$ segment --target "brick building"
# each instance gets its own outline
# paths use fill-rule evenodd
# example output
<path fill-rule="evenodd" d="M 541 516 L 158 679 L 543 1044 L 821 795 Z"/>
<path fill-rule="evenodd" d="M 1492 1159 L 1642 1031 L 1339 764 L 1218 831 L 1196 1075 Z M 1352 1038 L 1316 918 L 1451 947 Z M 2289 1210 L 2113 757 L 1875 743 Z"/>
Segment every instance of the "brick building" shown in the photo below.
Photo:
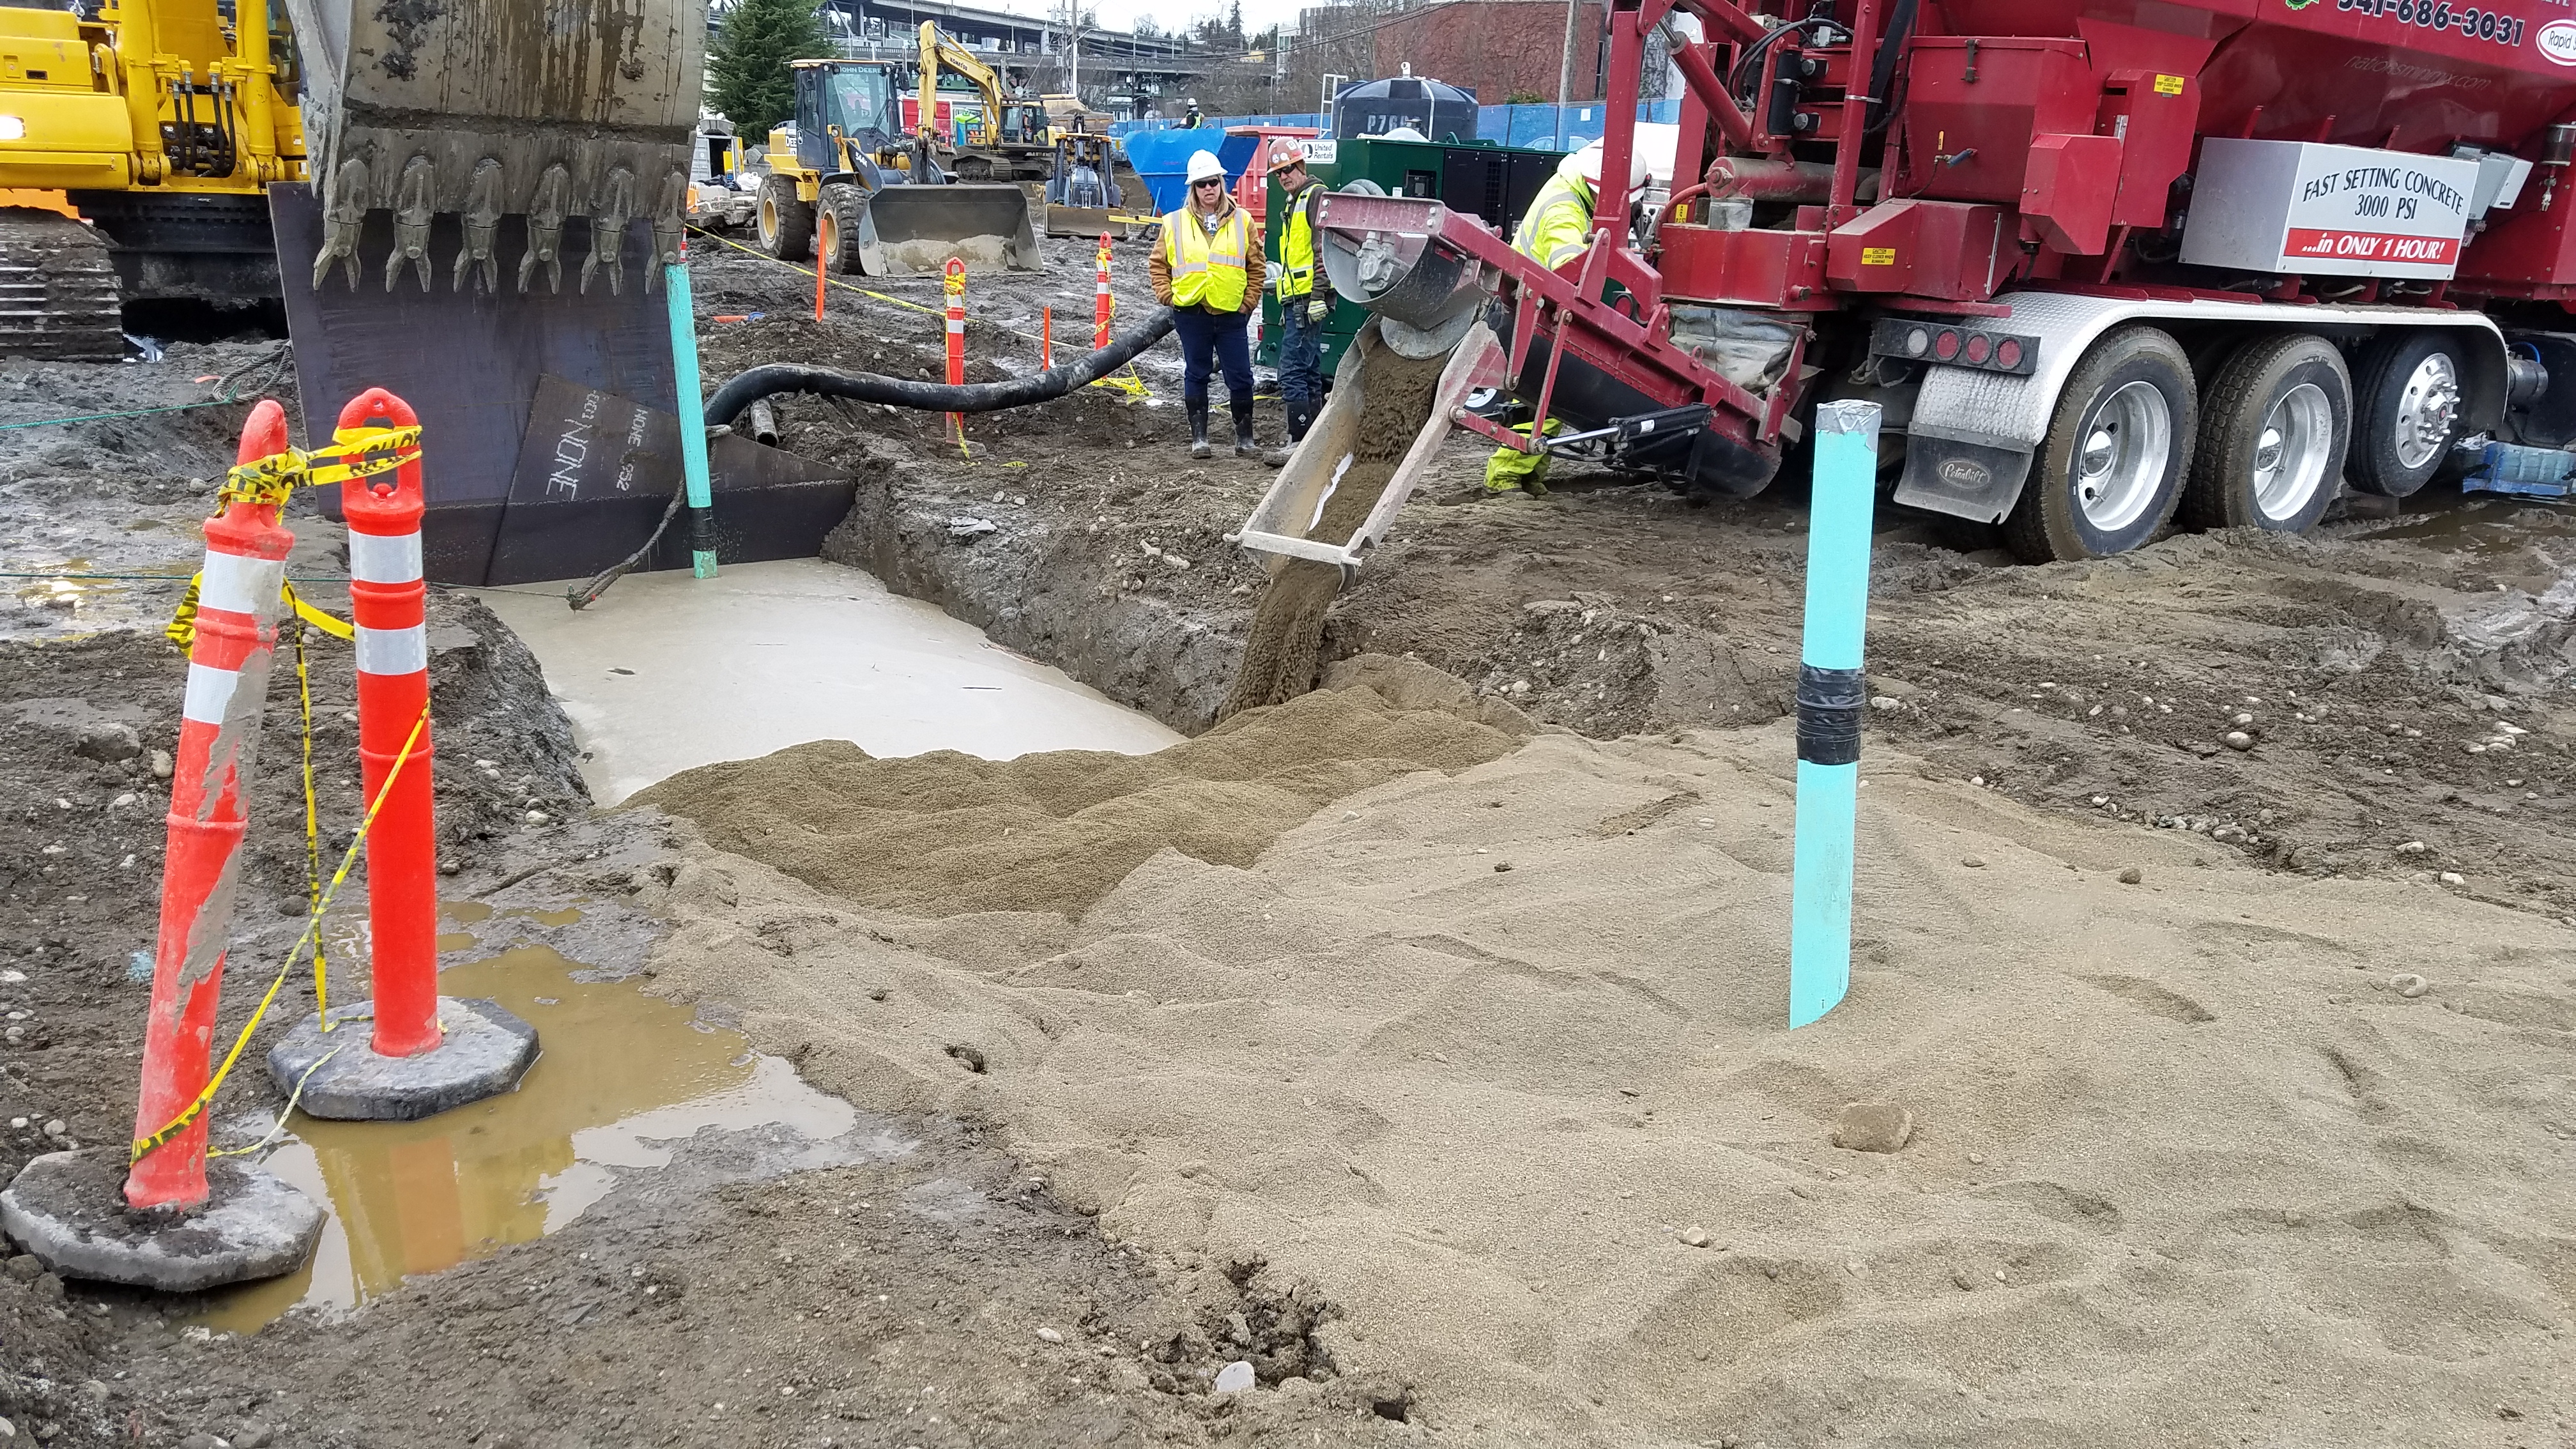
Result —
<path fill-rule="evenodd" d="M 1567 9 L 1562 0 L 1445 0 L 1414 10 L 1374 31 L 1372 53 L 1375 77 L 1397 77 L 1409 63 L 1413 75 L 1438 80 L 1473 91 L 1482 105 L 1503 105 L 1515 94 L 1556 101 Z M 1577 15 L 1572 83 L 1566 99 L 1577 103 L 1600 100 L 1603 80 L 1605 7 L 1596 0 L 1583 0 Z"/>

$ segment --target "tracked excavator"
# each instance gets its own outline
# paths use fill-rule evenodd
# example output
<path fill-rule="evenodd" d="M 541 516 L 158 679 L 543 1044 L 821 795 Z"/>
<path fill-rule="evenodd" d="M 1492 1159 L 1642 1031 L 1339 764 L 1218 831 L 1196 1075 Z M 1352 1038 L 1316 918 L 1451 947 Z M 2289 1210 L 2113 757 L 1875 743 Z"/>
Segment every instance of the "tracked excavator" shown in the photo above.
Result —
<path fill-rule="evenodd" d="M 279 290 L 263 191 L 269 183 L 303 178 L 305 158 L 294 31 L 268 0 L 115 0 L 89 11 L 0 7 L 0 185 L 47 204 L 0 207 L 0 355 L 107 360 L 123 355 L 121 301 L 168 297 L 221 300 L 275 298 Z"/>

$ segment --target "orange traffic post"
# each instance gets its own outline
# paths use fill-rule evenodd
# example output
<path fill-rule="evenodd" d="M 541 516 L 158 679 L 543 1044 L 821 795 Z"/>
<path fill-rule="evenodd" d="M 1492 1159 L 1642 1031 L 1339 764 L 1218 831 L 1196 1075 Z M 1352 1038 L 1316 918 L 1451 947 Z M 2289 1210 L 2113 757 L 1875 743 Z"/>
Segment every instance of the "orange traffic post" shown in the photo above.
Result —
<path fill-rule="evenodd" d="M 272 1045 L 266 1062 L 273 1080 L 311 1116 L 337 1119 L 416 1120 L 514 1088 L 538 1053 L 535 1029 L 493 1001 L 445 998 L 438 995 L 436 838 L 421 530 L 425 509 L 421 434 L 416 413 L 403 399 L 372 387 L 342 408 L 333 441 L 347 470 L 340 497 L 348 527 L 361 772 L 368 812 L 361 822 L 367 871 L 373 999 L 329 1008 L 304 1019 Z M 349 1027 L 372 1021 L 366 1037 Z"/>
<path fill-rule="evenodd" d="M 1043 306 L 1042 311 L 1041 356 L 1042 369 L 1053 369 L 1052 340 L 1052 306 Z"/>
<path fill-rule="evenodd" d="M 130 1144 L 69 1149 L 32 1158 L 0 1192 L 0 1221 L 43 1268 L 62 1275 L 183 1293 L 290 1272 L 305 1261 L 322 1230 L 324 1211 L 302 1193 L 245 1156 L 208 1153 L 209 1102 L 249 1037 L 246 1030 L 219 1069 L 212 1066 L 214 1030 L 249 816 L 246 796 L 275 649 L 286 556 L 294 540 L 278 518 L 302 462 L 289 446 L 284 411 L 274 400 L 261 400 L 246 420 L 235 469 L 203 530 L 207 546 L 198 589 L 168 812 L 159 923 L 134 1137 Z"/>
<path fill-rule="evenodd" d="M 421 528 L 425 507 L 417 449 L 391 471 L 351 476 L 342 483 L 341 499 L 349 534 L 360 766 L 365 796 L 377 813 L 365 842 L 374 999 L 373 1050 L 384 1057 L 409 1057 L 436 1049 L 441 1039 L 436 1010 L 436 860 Z M 379 387 L 351 400 L 339 416 L 339 437 L 352 440 L 370 423 L 398 429 L 417 428 L 417 415 L 406 402 Z"/>
<path fill-rule="evenodd" d="M 207 1120 L 199 1101 L 210 1076 L 211 1042 L 247 817 L 242 766 L 254 757 L 276 640 L 276 618 L 293 534 L 279 523 L 283 490 L 269 500 L 229 497 L 202 527 L 207 543 L 171 788 L 158 934 L 135 1138 L 145 1142 L 191 1112 L 185 1127 L 135 1160 L 126 1180 L 125 1200 L 139 1209 L 187 1209 L 207 1201 Z M 280 404 L 263 398 L 247 419 L 237 459 L 247 465 L 288 451 L 287 423 Z"/>
<path fill-rule="evenodd" d="M 962 258 L 951 256 L 946 263 L 943 284 L 946 297 L 945 327 L 946 331 L 947 382 L 953 387 L 964 383 L 965 333 L 964 295 L 966 272 Z M 948 414 L 962 451 L 965 447 L 962 413 L 952 412 Z"/>
<path fill-rule="evenodd" d="M 1093 347 L 1095 351 L 1105 349 L 1109 344 L 1113 308 L 1110 277 L 1111 237 L 1105 232 L 1100 238 L 1096 259 L 1095 331 Z"/>
<path fill-rule="evenodd" d="M 826 279 L 824 262 L 818 248 L 814 272 L 815 276 L 814 319 L 817 323 L 824 321 Z"/>

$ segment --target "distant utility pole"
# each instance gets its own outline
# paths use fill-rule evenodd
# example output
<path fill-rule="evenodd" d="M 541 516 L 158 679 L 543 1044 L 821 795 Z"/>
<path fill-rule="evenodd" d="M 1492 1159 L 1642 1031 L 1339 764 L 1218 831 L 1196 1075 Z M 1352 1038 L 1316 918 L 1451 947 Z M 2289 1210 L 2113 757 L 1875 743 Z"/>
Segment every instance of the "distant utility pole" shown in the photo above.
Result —
<path fill-rule="evenodd" d="M 1555 149 L 1564 151 L 1566 138 L 1566 114 L 1574 63 L 1573 49 L 1581 0 L 1567 0 L 1567 6 L 1557 103 L 1555 134 Z"/>

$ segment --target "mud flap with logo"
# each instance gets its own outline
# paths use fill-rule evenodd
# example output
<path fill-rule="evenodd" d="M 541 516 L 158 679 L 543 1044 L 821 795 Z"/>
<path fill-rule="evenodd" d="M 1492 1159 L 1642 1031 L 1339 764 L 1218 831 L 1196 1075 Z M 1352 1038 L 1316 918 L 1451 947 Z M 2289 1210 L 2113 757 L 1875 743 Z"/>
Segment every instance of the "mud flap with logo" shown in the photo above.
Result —
<path fill-rule="evenodd" d="M 1945 438 L 1908 434 L 1903 475 L 1892 499 L 1898 504 L 1984 523 L 1999 523 L 2015 506 L 2032 464 L 2031 452 Z"/>

